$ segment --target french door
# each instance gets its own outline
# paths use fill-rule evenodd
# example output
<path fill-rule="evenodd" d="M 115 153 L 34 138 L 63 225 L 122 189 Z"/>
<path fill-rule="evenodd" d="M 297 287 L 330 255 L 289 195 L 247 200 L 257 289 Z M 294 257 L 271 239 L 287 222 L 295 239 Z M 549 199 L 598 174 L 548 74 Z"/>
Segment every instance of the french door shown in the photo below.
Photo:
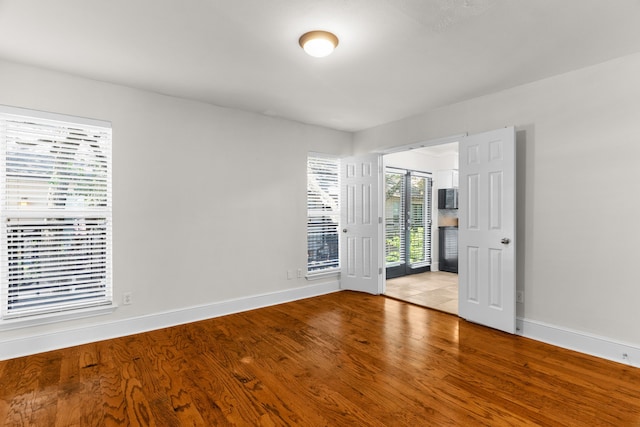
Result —
<path fill-rule="evenodd" d="M 344 289 L 365 292 L 378 295 L 383 292 L 383 256 L 380 238 L 383 234 L 382 213 L 382 200 L 380 196 L 382 184 L 382 157 L 376 153 L 367 155 L 350 157 L 341 160 L 341 171 L 340 175 L 341 189 L 341 222 L 342 230 L 340 242 L 340 263 L 341 267 L 340 286 Z"/>
<path fill-rule="evenodd" d="M 515 171 L 516 163 L 515 128 L 509 127 L 462 138 L 459 145 L 460 187 L 459 207 L 461 214 L 459 218 L 459 316 L 470 321 L 514 334 L 516 327 L 515 307 L 516 271 L 516 200 Z"/>
<path fill-rule="evenodd" d="M 427 173 L 394 168 L 386 168 L 385 173 L 385 240 L 386 274 L 387 279 L 429 271 L 431 264 L 431 224 L 432 200 L 431 196 L 432 180 L 431 175 Z"/>

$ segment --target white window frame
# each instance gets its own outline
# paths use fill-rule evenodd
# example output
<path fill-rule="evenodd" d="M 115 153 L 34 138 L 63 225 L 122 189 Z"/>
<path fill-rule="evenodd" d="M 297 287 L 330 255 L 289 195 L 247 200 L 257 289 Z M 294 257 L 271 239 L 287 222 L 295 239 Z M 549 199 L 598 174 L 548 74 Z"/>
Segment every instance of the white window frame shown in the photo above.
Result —
<path fill-rule="evenodd" d="M 19 327 L 113 312 L 112 258 L 112 130 L 109 122 L 0 105 L 0 329 Z"/>
<path fill-rule="evenodd" d="M 340 223 L 340 160 L 338 157 L 314 152 L 309 152 L 307 158 L 307 250 L 308 254 L 307 271 L 307 278 L 318 278 L 339 273 L 340 271 L 339 237 Z M 330 250 L 335 252 L 335 257 L 331 257 L 329 261 L 336 265 L 323 268 L 313 268 L 309 260 L 312 256 L 310 252 L 319 248 L 312 248 L 311 240 L 314 239 L 313 234 L 317 236 L 317 232 L 310 231 L 313 226 L 311 220 L 315 218 L 325 218 L 329 215 L 335 219 L 335 225 L 331 225 L 332 230 L 335 227 L 335 232 L 327 231 L 327 235 L 322 237 L 326 241 L 326 237 L 331 238 L 332 244 L 324 246 L 335 246 Z M 327 200 L 322 209 L 313 209 L 313 204 L 310 200 L 310 194 L 313 192 L 312 187 L 315 181 L 315 177 L 310 172 L 309 164 L 315 160 L 321 161 L 327 161 L 335 164 L 335 190 L 335 194 L 324 193 Z"/>

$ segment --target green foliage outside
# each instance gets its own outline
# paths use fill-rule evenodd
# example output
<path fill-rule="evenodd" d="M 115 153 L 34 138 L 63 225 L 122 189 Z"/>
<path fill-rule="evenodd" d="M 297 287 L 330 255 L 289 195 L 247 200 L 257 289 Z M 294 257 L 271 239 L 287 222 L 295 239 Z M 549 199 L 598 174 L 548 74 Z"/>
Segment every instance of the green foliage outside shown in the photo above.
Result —
<path fill-rule="evenodd" d="M 386 262 L 390 263 L 399 262 L 400 260 L 400 236 L 387 236 L 386 241 Z"/>
<path fill-rule="evenodd" d="M 410 233 L 411 234 L 410 243 L 410 263 L 418 262 L 423 261 L 425 257 L 424 249 L 424 227 L 417 227 L 412 229 Z"/>
<path fill-rule="evenodd" d="M 401 251 L 401 239 L 400 235 L 404 221 L 404 214 L 400 212 L 404 211 L 405 189 L 405 175 L 397 173 L 385 173 L 385 182 L 387 222 L 386 229 L 387 233 L 386 242 L 386 263 L 393 263 L 400 262 L 402 256 Z M 410 216 L 412 225 L 424 224 L 424 216 L 426 187 L 427 179 L 419 176 L 412 176 L 410 182 Z M 425 261 L 425 226 L 411 226 L 409 245 L 409 263 Z"/>
<path fill-rule="evenodd" d="M 416 227 L 410 230 L 410 263 L 423 261 L 425 257 L 424 244 L 424 227 Z M 388 263 L 399 262 L 401 258 L 400 247 L 400 236 L 396 235 L 397 236 L 387 236 L 386 241 L 386 260 Z"/>

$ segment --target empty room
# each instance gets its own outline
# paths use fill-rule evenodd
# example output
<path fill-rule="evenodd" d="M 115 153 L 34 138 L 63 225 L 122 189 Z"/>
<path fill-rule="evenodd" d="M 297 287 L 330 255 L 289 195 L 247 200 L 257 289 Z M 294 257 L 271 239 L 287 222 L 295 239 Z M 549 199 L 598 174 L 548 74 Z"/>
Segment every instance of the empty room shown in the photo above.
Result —
<path fill-rule="evenodd" d="M 637 272 L 640 206 L 636 173 L 640 150 L 640 8 L 639 0 L 233 0 L 82 0 L 0 0 L 0 426 L 443 426 L 640 426 L 640 289 Z M 435 297 L 433 305 L 418 298 L 427 293 Z"/>

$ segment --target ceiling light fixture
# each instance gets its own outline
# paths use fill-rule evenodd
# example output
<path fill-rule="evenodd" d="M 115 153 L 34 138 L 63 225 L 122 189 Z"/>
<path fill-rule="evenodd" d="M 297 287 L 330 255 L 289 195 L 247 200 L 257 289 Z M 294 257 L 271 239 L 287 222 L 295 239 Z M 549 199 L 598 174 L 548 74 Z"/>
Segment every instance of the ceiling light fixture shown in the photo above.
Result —
<path fill-rule="evenodd" d="M 314 57 L 324 57 L 330 54 L 338 44 L 338 38 L 330 32 L 317 30 L 318 31 L 311 31 L 304 34 L 300 37 L 299 42 L 300 46 L 304 49 L 306 53 Z"/>

